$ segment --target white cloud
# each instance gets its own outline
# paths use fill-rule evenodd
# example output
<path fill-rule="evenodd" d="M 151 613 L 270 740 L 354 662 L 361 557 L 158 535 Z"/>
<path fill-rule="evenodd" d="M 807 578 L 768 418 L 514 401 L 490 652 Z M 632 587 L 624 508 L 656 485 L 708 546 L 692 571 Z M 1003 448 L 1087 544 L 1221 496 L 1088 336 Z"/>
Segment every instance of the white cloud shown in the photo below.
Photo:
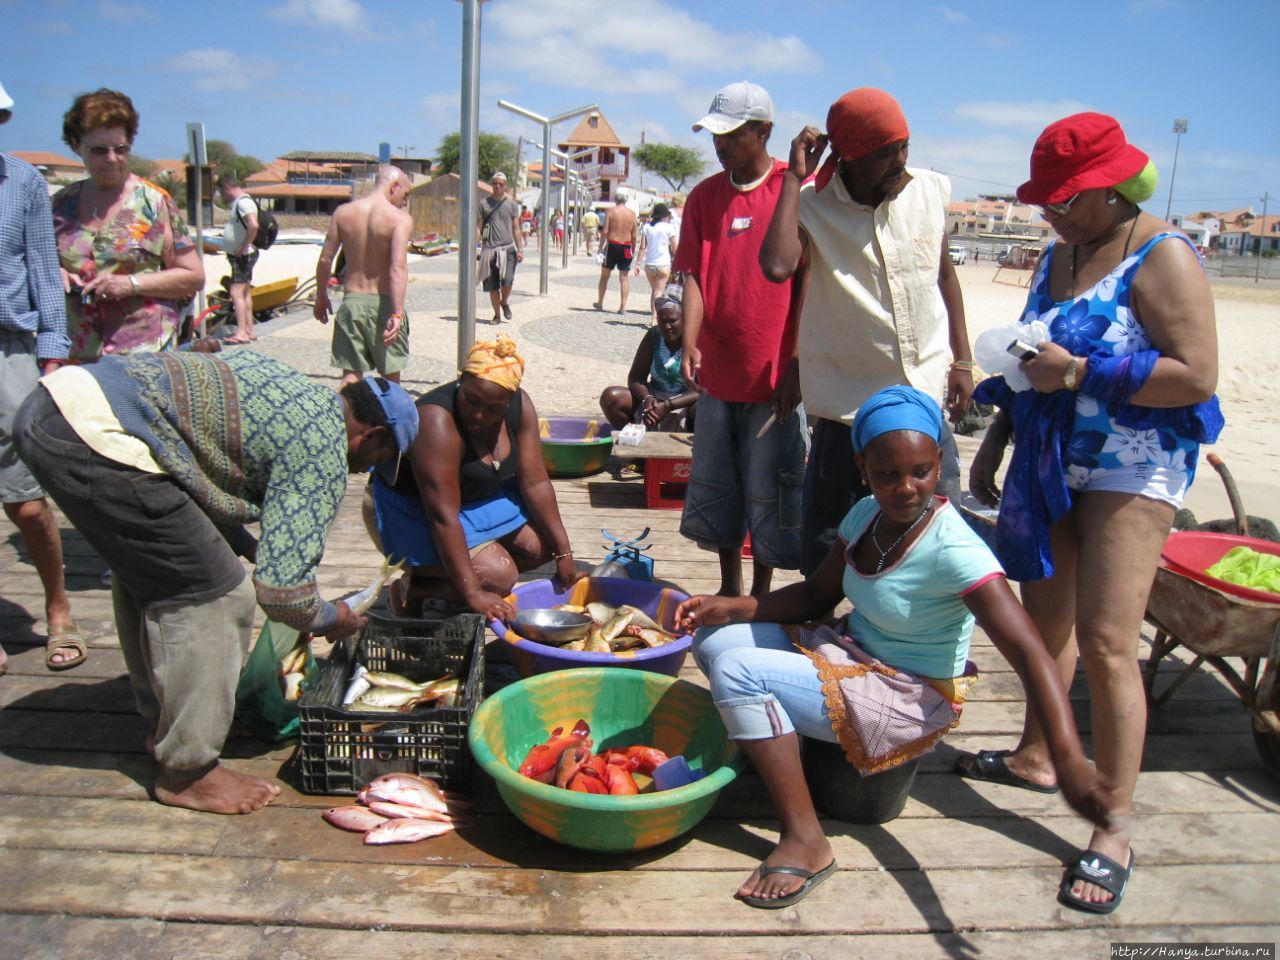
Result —
<path fill-rule="evenodd" d="M 954 111 L 961 119 L 973 121 L 985 127 L 1010 129 L 1037 133 L 1053 121 L 1072 114 L 1090 110 L 1090 106 L 1074 100 L 1061 100 L 1055 101 L 1036 100 L 1032 101 L 977 101 L 961 104 Z"/>
<path fill-rule="evenodd" d="M 219 92 L 249 90 L 259 80 L 269 75 L 271 71 L 266 65 L 246 59 L 230 50 L 219 48 L 205 48 L 185 51 L 170 58 L 165 65 L 167 69 L 191 75 L 194 88 L 206 92 Z"/>
<path fill-rule="evenodd" d="M 934 9 L 939 14 L 949 23 L 958 23 L 967 21 L 969 19 L 967 15 L 962 12 L 954 10 L 944 5 L 937 5 Z"/>
<path fill-rule="evenodd" d="M 320 28 L 341 30 L 353 36 L 369 36 L 367 21 L 368 16 L 361 6 L 353 0 L 287 0 L 282 4 L 267 11 L 268 15 L 283 22 L 290 22 Z"/>
<path fill-rule="evenodd" d="M 128 3 L 117 0 L 101 0 L 98 4 L 98 13 L 105 19 L 125 23 L 130 23 L 151 18 L 154 13 L 141 3 Z"/>
<path fill-rule="evenodd" d="M 822 69 L 822 58 L 796 35 L 773 35 L 760 30 L 724 31 L 663 0 L 637 0 L 624 6 L 601 6 L 584 17 L 581 0 L 522 0 L 518 3 L 494 4 L 485 19 L 487 37 L 495 37 L 493 46 L 484 52 L 487 65 L 499 60 L 506 66 L 567 87 L 599 88 L 662 97 L 685 91 L 690 73 L 723 75 L 728 64 L 736 76 L 757 79 L 767 87 L 767 74 L 816 72 Z"/>
<path fill-rule="evenodd" d="M 1029 159 L 1034 137 L 997 134 L 956 138 L 937 137 L 913 134 L 909 162 L 912 166 L 937 170 L 951 177 L 953 199 L 973 198 L 984 193 L 1010 193 L 1028 177 Z"/>

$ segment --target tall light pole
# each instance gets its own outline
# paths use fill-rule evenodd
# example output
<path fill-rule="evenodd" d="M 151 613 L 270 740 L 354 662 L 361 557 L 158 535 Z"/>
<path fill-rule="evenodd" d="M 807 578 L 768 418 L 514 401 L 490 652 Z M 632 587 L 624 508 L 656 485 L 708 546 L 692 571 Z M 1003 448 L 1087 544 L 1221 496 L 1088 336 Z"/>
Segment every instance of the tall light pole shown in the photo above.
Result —
<path fill-rule="evenodd" d="M 459 158 L 460 190 L 458 239 L 459 251 L 457 303 L 458 314 L 457 369 L 462 369 L 475 338 L 475 291 L 476 259 L 474 253 L 478 204 L 479 79 L 481 28 L 481 0 L 461 0 L 463 11 L 462 35 L 460 132 Z"/>
<path fill-rule="evenodd" d="M 417 148 L 416 146 L 408 145 L 401 145 L 396 148 L 402 150 L 402 158 L 407 160 L 409 156 L 409 151 Z"/>
<path fill-rule="evenodd" d="M 543 136 L 542 182 L 540 204 L 540 282 L 539 291 L 540 295 L 546 295 L 549 287 L 548 278 L 549 265 L 548 250 L 548 226 L 551 128 L 555 123 L 600 109 L 594 104 L 556 115 L 552 117 L 546 117 L 503 100 L 498 100 L 498 106 L 541 124 Z"/>
<path fill-rule="evenodd" d="M 1169 221 L 1173 193 L 1174 181 L 1176 174 L 1181 135 L 1187 133 L 1188 127 L 1188 122 L 1186 118 L 1178 118 L 1174 120 L 1172 131 L 1176 136 L 1174 161 L 1169 183 L 1169 192 L 1165 216 L 1165 220 Z"/>

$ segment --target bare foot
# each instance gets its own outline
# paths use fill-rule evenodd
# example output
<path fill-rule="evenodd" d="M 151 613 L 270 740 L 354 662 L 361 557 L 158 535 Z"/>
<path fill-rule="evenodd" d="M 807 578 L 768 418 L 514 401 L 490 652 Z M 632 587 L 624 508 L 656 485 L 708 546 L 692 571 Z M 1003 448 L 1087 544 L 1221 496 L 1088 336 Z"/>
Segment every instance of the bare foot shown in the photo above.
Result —
<path fill-rule="evenodd" d="M 1088 845 L 1088 849 L 1104 855 L 1119 864 L 1131 865 L 1130 839 L 1127 833 L 1113 834 L 1095 830 Z M 1078 901 L 1104 904 L 1109 902 L 1115 897 L 1112 893 L 1097 885 L 1076 878 L 1070 889 L 1069 895 Z"/>
<path fill-rule="evenodd" d="M 194 780 L 167 780 L 163 776 L 156 781 L 155 794 L 157 801 L 163 804 L 219 814 L 247 814 L 262 808 L 280 794 L 280 787 L 265 780 L 235 772 L 219 764 L 203 776 Z"/>
<path fill-rule="evenodd" d="M 762 865 L 767 867 L 780 866 L 794 867 L 815 873 L 827 867 L 833 861 L 833 852 L 825 836 L 818 834 L 813 840 L 806 842 L 784 837 Z M 750 896 L 762 899 L 775 899 L 786 896 L 796 891 L 803 884 L 803 878 L 792 874 L 771 874 L 761 879 L 758 867 L 735 893 L 737 897 Z"/>

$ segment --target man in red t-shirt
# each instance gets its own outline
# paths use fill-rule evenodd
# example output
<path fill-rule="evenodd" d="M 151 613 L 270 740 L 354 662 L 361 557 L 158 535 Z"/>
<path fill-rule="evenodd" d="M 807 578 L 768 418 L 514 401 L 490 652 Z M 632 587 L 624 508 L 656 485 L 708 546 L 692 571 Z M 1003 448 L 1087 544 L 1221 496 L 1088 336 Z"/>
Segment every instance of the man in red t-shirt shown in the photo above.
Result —
<path fill-rule="evenodd" d="M 802 488 L 807 442 L 795 351 L 797 286 L 767 281 L 757 259 L 789 166 L 770 157 L 767 148 L 773 113 L 770 95 L 754 83 L 737 82 L 717 92 L 707 115 L 692 128 L 710 130 L 722 171 L 699 184 L 687 198 L 673 270 L 687 274 L 684 289 L 684 377 L 700 394 L 691 477 L 681 523 L 681 534 L 720 554 L 721 594 L 742 595 L 741 552 L 745 532 L 750 532 L 754 562 L 752 596 L 768 592 L 773 568 L 796 569 L 801 559 Z"/>

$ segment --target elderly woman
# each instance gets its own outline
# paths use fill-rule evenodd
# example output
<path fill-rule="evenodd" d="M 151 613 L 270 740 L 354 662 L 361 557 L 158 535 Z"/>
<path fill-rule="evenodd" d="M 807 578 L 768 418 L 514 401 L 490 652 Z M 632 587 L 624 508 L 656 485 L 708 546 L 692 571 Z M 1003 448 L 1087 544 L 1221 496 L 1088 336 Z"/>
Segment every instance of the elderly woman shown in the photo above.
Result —
<path fill-rule="evenodd" d="M 601 395 L 600 406 L 610 424 L 617 430 L 638 418 L 649 430 L 692 431 L 698 392 L 688 389 L 681 373 L 683 350 L 683 317 L 680 297 L 665 293 L 657 302 L 658 324 L 646 332 L 637 348 L 628 376 L 628 386 L 608 386 Z"/>
<path fill-rule="evenodd" d="M 392 590 L 392 612 L 415 615 L 425 601 L 434 608 L 462 604 L 490 618 L 508 619 L 515 613 L 504 599 L 517 581 L 518 573 L 554 561 L 557 581 L 565 587 L 586 575 L 576 571 L 573 554 L 543 461 L 536 412 L 529 396 L 519 387 L 525 365 L 512 340 L 501 336 L 495 341 L 474 344 L 460 377 L 423 395 L 418 401 L 419 431 L 406 465 L 383 465 L 373 477 L 373 502 L 383 551 L 393 560 L 403 557 L 410 571 L 406 590 Z"/>
<path fill-rule="evenodd" d="M 1043 131 L 1031 154 L 1031 179 L 1017 190 L 1020 201 L 1038 205 L 1061 239 L 1048 247 L 1035 274 L 1022 322 L 1042 320 L 1051 335 L 1021 367 L 1035 388 L 1014 394 L 999 377 L 981 385 L 978 396 L 1003 407 L 971 465 L 970 488 L 984 504 L 1000 504 L 997 550 L 1012 578 L 1022 580 L 1022 599 L 1056 663 L 1065 689 L 1082 656 L 1092 698 L 1092 726 L 1097 770 L 1118 790 L 1123 816 L 1131 814 L 1146 727 L 1146 701 L 1135 648 L 1157 562 L 1176 512 L 1194 476 L 1199 444 L 1215 440 L 1222 424 L 1216 398 L 1217 357 L 1213 300 L 1195 249 L 1185 236 L 1137 206 L 1154 193 L 1157 172 L 1145 153 L 1128 143 L 1116 119 L 1085 112 L 1057 121 Z M 1091 913 L 1110 913 L 1118 906 L 1135 863 L 1129 833 L 1095 830 L 1084 852 L 1067 871 L 1057 897 L 1065 905 Z M 957 760 L 961 776 L 1053 793 L 1062 777 L 1048 753 L 1044 729 L 1030 714 L 1015 751 L 983 750 Z M 1001 497 L 994 477 L 1011 436 L 1016 443 Z"/>
<path fill-rule="evenodd" d="M 126 95 L 105 88 L 78 96 L 64 117 L 63 139 L 84 161 L 90 177 L 61 189 L 51 203 L 66 296 L 72 362 L 91 362 L 103 355 L 171 349 L 176 346 L 186 302 L 205 284 L 201 257 L 172 198 L 162 189 L 130 173 L 128 162 L 140 118 Z"/>
<path fill-rule="evenodd" d="M 697 596 L 681 604 L 675 615 L 681 630 L 697 630 L 693 651 L 728 731 L 763 779 L 781 824 L 779 844 L 735 893 L 749 907 L 780 908 L 797 902 L 836 869 L 831 847 L 820 826 L 802 768 L 797 734 L 838 744 L 861 776 L 853 780 L 842 817 L 875 824 L 894 818 L 903 807 L 919 760 L 960 720 L 969 643 L 977 621 L 1028 689 L 1028 703 L 1048 733 L 1049 748 L 1060 769 L 1067 799 L 1076 810 L 1098 825 L 1109 824 L 1114 800 L 1085 758 L 1065 692 L 1035 628 L 1012 593 L 995 558 L 948 501 L 935 493 L 941 466 L 942 409 L 934 399 L 912 387 L 890 387 L 874 394 L 861 405 L 850 430 L 857 468 L 873 494 L 856 503 L 840 524 L 838 537 L 817 570 L 804 580 L 760 597 Z M 808 623 L 848 598 L 854 612 L 831 626 Z"/>

